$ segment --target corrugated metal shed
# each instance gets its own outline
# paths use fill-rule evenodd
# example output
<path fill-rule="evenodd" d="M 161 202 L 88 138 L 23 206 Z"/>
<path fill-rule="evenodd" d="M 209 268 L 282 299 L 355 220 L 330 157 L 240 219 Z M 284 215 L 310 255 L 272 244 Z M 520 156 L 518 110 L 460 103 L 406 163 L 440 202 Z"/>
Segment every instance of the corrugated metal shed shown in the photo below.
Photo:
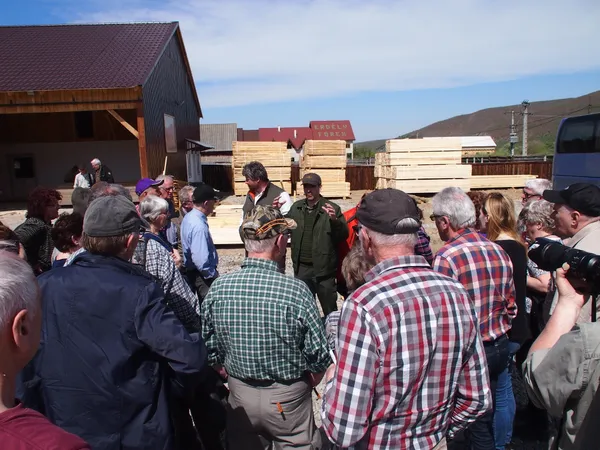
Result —
<path fill-rule="evenodd" d="M 216 151 L 232 151 L 232 142 L 238 140 L 238 131 L 236 123 L 230 123 L 228 124 L 200 124 L 200 139 L 202 142 L 213 146 Z"/>

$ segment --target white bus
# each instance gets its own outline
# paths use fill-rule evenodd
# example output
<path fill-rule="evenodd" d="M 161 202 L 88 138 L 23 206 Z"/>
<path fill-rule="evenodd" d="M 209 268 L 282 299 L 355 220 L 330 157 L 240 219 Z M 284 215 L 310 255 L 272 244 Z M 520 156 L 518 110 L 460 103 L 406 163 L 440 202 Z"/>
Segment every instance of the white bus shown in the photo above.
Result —
<path fill-rule="evenodd" d="M 587 182 L 600 185 L 600 114 L 590 114 L 585 116 L 571 117 L 563 119 L 558 129 L 553 167 L 553 189 L 562 189 L 574 183 Z"/>

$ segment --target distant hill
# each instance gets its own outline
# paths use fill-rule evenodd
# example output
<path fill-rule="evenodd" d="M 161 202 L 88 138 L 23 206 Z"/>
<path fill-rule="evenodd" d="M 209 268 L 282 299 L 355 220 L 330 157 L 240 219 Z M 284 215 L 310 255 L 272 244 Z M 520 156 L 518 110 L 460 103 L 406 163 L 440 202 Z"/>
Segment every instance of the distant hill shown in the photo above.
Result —
<path fill-rule="evenodd" d="M 397 137 L 402 138 L 491 135 L 497 143 L 500 153 L 507 151 L 510 120 L 510 111 L 514 109 L 519 141 L 515 148 L 520 152 L 522 133 L 522 116 L 516 113 L 523 111 L 521 105 L 514 105 L 484 109 L 470 114 L 461 115 L 437 122 L 422 128 Z M 530 116 L 528 122 L 528 149 L 531 154 L 540 153 L 547 153 L 551 151 L 559 123 L 562 117 L 586 114 L 591 107 L 593 112 L 600 112 L 600 90 L 580 97 L 548 101 L 532 102 L 529 107 Z M 371 149 L 381 148 L 385 143 L 386 139 L 356 143 L 355 146 Z"/>

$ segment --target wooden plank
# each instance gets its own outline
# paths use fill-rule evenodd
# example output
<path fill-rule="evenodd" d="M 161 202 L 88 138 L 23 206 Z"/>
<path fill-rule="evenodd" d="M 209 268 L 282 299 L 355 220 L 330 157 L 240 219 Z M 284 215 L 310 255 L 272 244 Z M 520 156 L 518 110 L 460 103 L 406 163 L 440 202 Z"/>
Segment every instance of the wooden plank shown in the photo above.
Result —
<path fill-rule="evenodd" d="M 387 165 L 420 165 L 418 164 L 429 165 L 456 164 L 461 164 L 462 152 L 459 150 L 454 150 L 450 151 L 445 151 L 421 153 L 422 152 L 406 153 L 388 153 L 385 157 L 385 161 Z"/>
<path fill-rule="evenodd" d="M 313 172 L 318 174 L 321 178 L 323 183 L 328 182 L 346 182 L 346 176 L 345 169 L 318 169 Z M 300 169 L 300 179 L 307 173 L 312 172 L 307 169 Z"/>
<path fill-rule="evenodd" d="M 140 166 L 140 172 L 141 178 L 149 177 L 147 152 L 146 143 L 145 125 L 143 107 L 140 103 L 137 109 L 137 128 L 139 136 L 138 137 L 138 147 Z"/>
<path fill-rule="evenodd" d="M 266 167 L 291 167 L 291 157 L 287 152 L 284 154 L 280 154 L 268 155 L 244 152 L 244 153 L 233 154 L 232 159 L 232 166 L 242 168 L 246 164 L 253 161 L 259 161 Z"/>
<path fill-rule="evenodd" d="M 275 167 L 265 166 L 268 176 L 269 180 L 273 181 L 276 180 L 291 180 L 291 166 L 283 167 Z M 244 167 L 234 167 L 234 181 L 245 181 L 245 178 L 242 173 Z"/>
<path fill-rule="evenodd" d="M 110 109 L 107 109 L 107 112 L 113 117 L 126 129 L 134 136 L 138 139 L 139 139 L 139 134 L 137 130 L 131 125 L 120 115 L 114 110 Z"/>
<path fill-rule="evenodd" d="M 434 179 L 463 178 L 470 178 L 472 173 L 472 165 L 429 165 L 407 166 L 390 166 L 386 168 L 385 178 L 401 180 Z"/>
<path fill-rule="evenodd" d="M 458 137 L 441 137 L 439 138 L 415 139 L 396 139 L 386 141 L 386 153 L 405 152 L 429 152 L 452 151 L 462 151 L 462 140 Z"/>
<path fill-rule="evenodd" d="M 323 183 L 321 190 L 321 195 L 328 198 L 343 198 L 350 197 L 351 190 L 350 189 L 350 182 L 335 182 L 333 183 Z M 303 187 L 301 182 L 298 182 L 296 186 L 296 192 L 303 194 Z"/>
<path fill-rule="evenodd" d="M 238 153 L 250 152 L 256 154 L 285 154 L 289 155 L 287 148 L 287 144 L 284 142 L 253 142 L 241 141 L 234 141 L 232 144 L 232 152 L 234 156 Z"/>
<path fill-rule="evenodd" d="M 489 175 L 485 176 L 471 176 L 471 189 L 508 188 L 514 188 L 523 187 L 527 181 L 533 178 L 537 178 L 537 175 Z"/>
<path fill-rule="evenodd" d="M 346 141 L 340 140 L 327 141 L 323 140 L 306 140 L 303 146 L 303 155 L 319 155 L 324 156 L 328 155 L 333 156 L 346 156 Z"/>
<path fill-rule="evenodd" d="M 306 155 L 302 157 L 301 164 L 302 169 L 334 168 L 346 168 L 347 159 L 345 155 L 339 156 L 316 156 Z"/>
<path fill-rule="evenodd" d="M 387 187 L 398 189 L 408 193 L 436 193 L 447 187 L 457 187 L 461 188 L 465 191 L 469 191 L 471 187 L 470 179 L 444 179 L 440 180 L 387 180 Z"/>

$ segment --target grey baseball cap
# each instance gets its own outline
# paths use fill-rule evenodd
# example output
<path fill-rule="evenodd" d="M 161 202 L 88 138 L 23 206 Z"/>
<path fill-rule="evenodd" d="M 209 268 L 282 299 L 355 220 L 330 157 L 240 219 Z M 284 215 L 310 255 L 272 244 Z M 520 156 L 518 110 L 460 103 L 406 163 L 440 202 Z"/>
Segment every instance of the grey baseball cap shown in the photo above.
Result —
<path fill-rule="evenodd" d="M 91 237 L 103 237 L 122 236 L 139 231 L 142 223 L 134 204 L 122 195 L 101 197 L 91 202 L 85 214 L 84 219 L 83 230 L 85 234 Z"/>

